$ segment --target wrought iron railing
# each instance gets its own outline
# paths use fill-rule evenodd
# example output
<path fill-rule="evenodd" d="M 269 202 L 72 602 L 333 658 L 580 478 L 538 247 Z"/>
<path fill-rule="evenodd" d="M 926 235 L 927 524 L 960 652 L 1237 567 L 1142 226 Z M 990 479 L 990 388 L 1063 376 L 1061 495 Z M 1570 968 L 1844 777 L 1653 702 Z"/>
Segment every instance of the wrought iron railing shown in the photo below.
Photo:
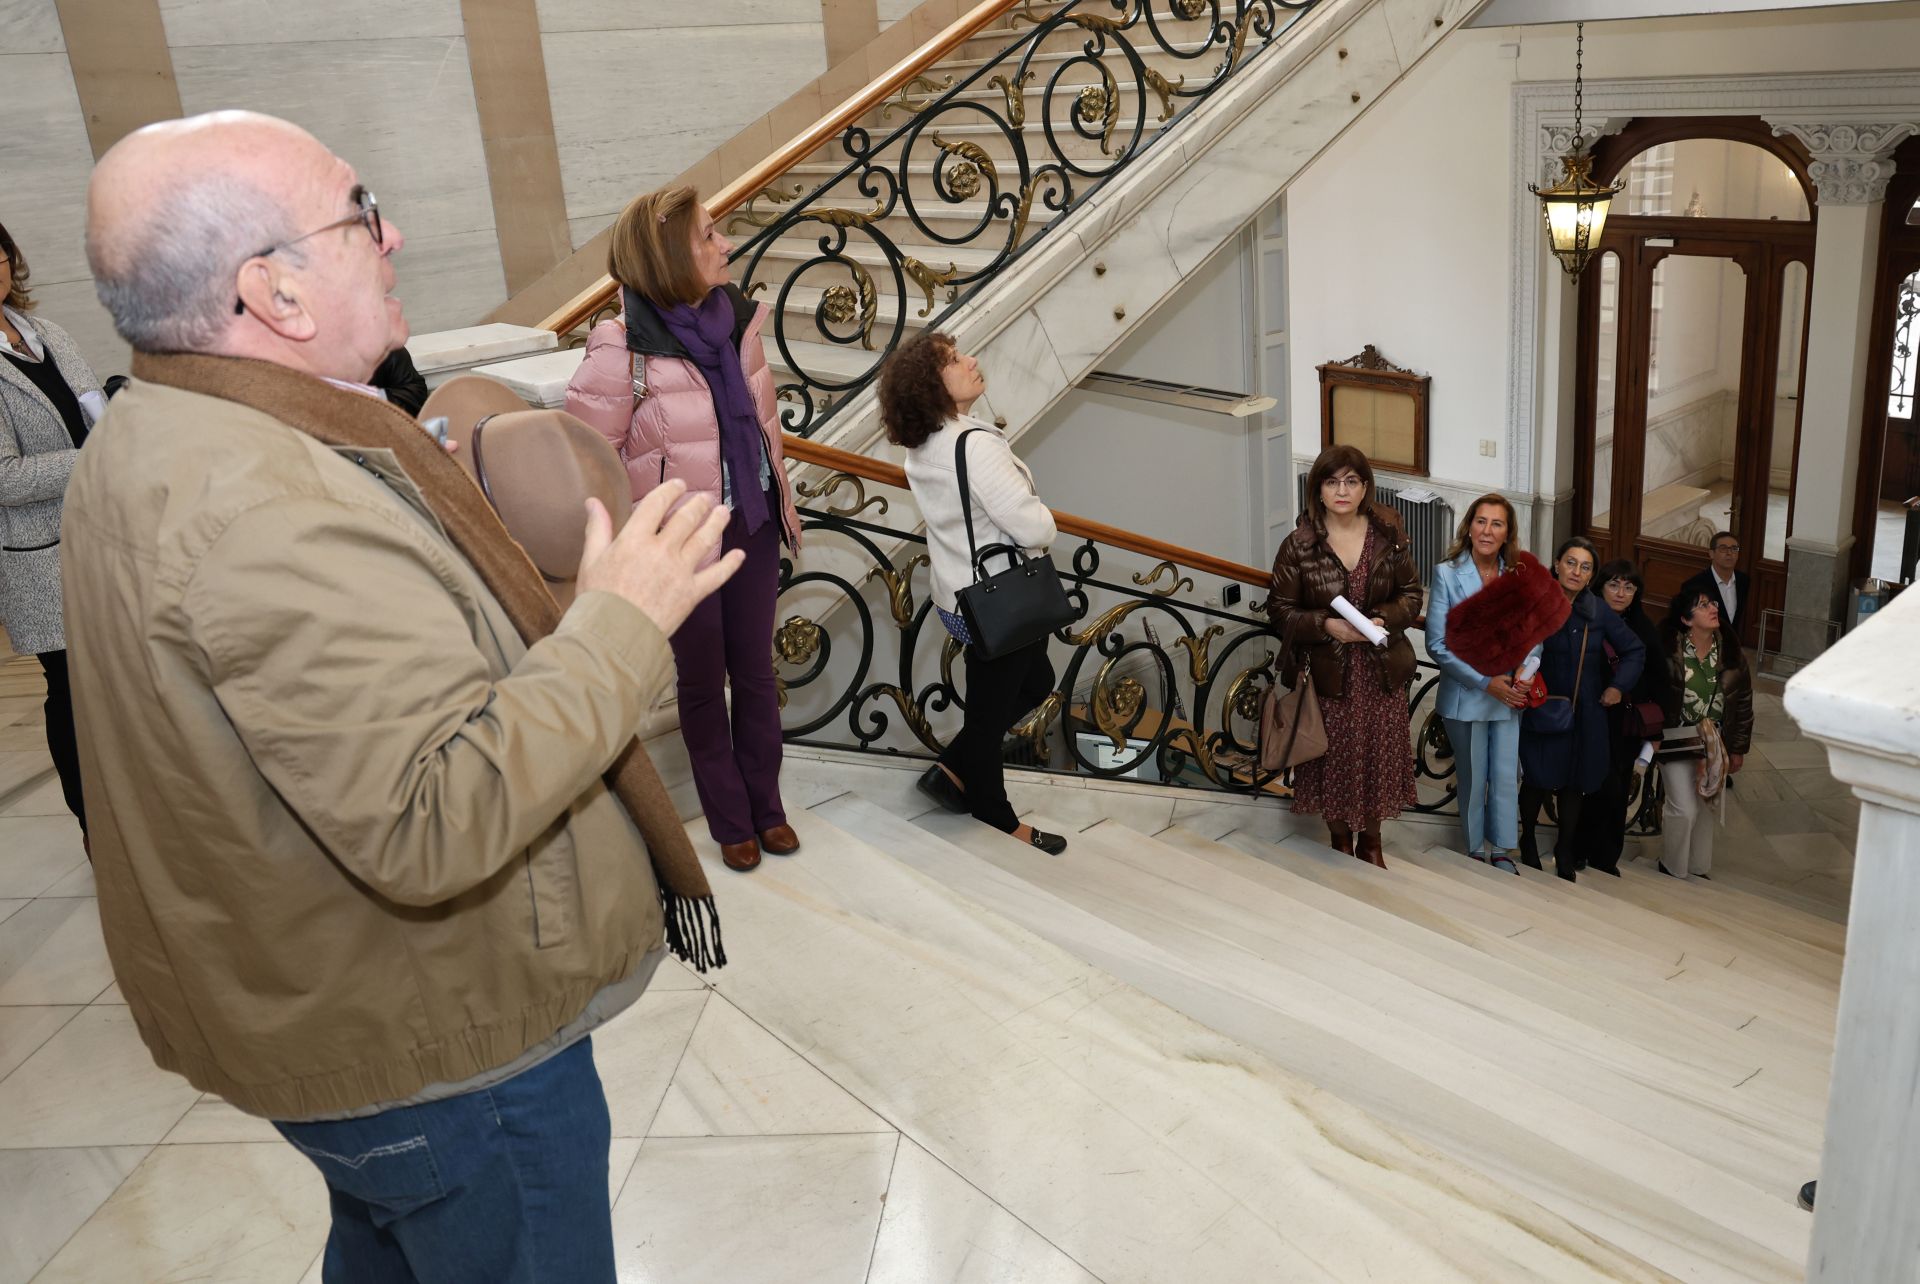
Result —
<path fill-rule="evenodd" d="M 1266 576 L 1261 570 L 1056 513 L 1064 539 L 1054 552 L 1078 615 L 1051 643 L 1057 688 L 1012 730 L 1007 745 L 1009 761 L 1024 768 L 1105 778 L 1140 778 L 1172 786 L 1246 794 L 1287 792 L 1284 779 L 1257 770 L 1257 731 L 1261 700 L 1273 682 L 1281 639 L 1265 618 L 1264 601 L 1224 604 L 1233 585 L 1265 594 Z M 858 471 L 827 471 L 800 488 L 805 555 L 782 563 L 775 656 L 787 740 L 807 746 L 914 757 L 937 756 L 959 728 L 965 704 L 957 644 L 948 636 L 929 598 L 926 545 L 899 468 L 790 438 L 790 452 L 799 462 Z M 1440 670 L 1423 658 L 1409 692 L 1410 751 L 1415 758 L 1419 814 L 1456 814 L 1453 754 L 1436 707 Z M 1630 833 L 1659 833 L 1658 774 L 1649 771 L 1630 801 Z M 1195 575 L 1220 586 L 1201 601 Z"/>
<path fill-rule="evenodd" d="M 857 120 L 838 137 L 845 161 L 822 181 L 776 180 L 722 222 L 729 233 L 747 236 L 733 254 L 737 279 L 750 294 L 765 292 L 772 309 L 770 354 L 785 371 L 778 389 L 787 431 L 813 434 L 845 399 L 871 383 L 884 357 L 917 325 L 935 326 L 1153 145 L 1319 0 L 1079 0 L 1057 5 L 1029 0 L 1011 21 L 1031 28 L 981 65 L 936 81 L 923 74 L 904 84 L 881 116 L 902 121 L 884 134 Z M 811 249 L 796 249 L 800 237 L 813 237 Z"/>
<path fill-rule="evenodd" d="M 815 432 L 845 399 L 871 382 L 881 361 L 913 325 L 936 325 L 1174 127 L 1320 0 L 984 0 L 908 57 L 707 199 L 708 210 L 730 233 L 748 235 L 731 258 L 744 288 L 775 291 L 774 350 L 789 374 L 779 387 L 787 429 L 805 435 Z M 618 289 L 604 276 L 540 323 L 564 336 L 619 312 Z M 939 63 L 992 22 L 1030 28 L 965 75 L 934 80 Z M 764 262 L 782 236 L 818 231 L 817 251 L 798 264 Z M 835 143 L 847 158 L 833 174 L 811 186 L 792 171 Z M 940 232 L 931 225 L 942 214 L 972 221 L 958 232 Z M 832 369 L 808 351 L 815 346 L 842 355 Z M 967 266 L 939 255 L 957 249 L 975 251 Z M 831 280 L 799 284 L 824 271 Z"/>
<path fill-rule="evenodd" d="M 1238 610 L 1194 600 L 1195 578 L 1171 558 L 1135 571 L 1107 569 L 1109 555 L 1129 556 L 1095 537 L 1055 551 L 1079 617 L 1052 643 L 1057 688 L 1011 732 L 1010 759 L 1030 768 L 1242 793 L 1286 792 L 1284 782 L 1258 771 L 1256 741 L 1261 699 L 1272 683 L 1280 641 L 1257 601 Z M 899 495 L 868 494 L 866 482 L 844 472 L 802 489 L 806 556 L 783 564 L 775 653 L 790 743 L 914 757 L 939 754 L 960 724 L 966 697 L 955 665 L 960 653 L 929 601 L 925 541 L 911 520 L 886 521 Z M 1454 796 L 1451 755 L 1432 709 L 1438 671 L 1424 661 L 1410 699 L 1422 812 L 1448 811 Z M 825 623 L 793 605 L 809 595 L 831 607 Z M 1261 573 L 1246 567 L 1242 579 L 1260 584 Z M 1217 571 L 1216 559 L 1193 558 Z"/>

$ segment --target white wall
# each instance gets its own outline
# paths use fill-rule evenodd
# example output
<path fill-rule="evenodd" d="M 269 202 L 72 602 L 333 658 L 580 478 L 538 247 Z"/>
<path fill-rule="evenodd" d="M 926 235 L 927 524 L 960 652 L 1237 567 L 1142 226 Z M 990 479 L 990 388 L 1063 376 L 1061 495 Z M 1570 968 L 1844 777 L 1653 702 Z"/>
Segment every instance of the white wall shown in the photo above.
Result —
<path fill-rule="evenodd" d="M 1020 439 L 1020 452 L 1034 470 L 1041 493 L 1052 507 L 1218 556 L 1263 566 L 1272 550 L 1253 547 L 1251 421 L 1075 389 Z M 1100 366 L 1107 371 L 1238 391 L 1252 388 L 1247 331 L 1252 310 L 1242 253 L 1218 254 Z"/>
<path fill-rule="evenodd" d="M 1503 484 L 1507 462 L 1479 454 L 1483 438 L 1503 449 L 1508 410 L 1506 339 L 1511 327 L 1509 202 L 1512 190 L 1533 176 L 1511 172 L 1511 88 L 1522 81 L 1565 81 L 1574 63 L 1571 27 L 1458 29 L 1296 180 L 1287 193 L 1291 256 L 1292 405 L 1296 456 L 1310 456 L 1318 443 L 1318 363 L 1349 357 L 1372 342 L 1392 361 L 1433 375 L 1429 466 L 1439 488 L 1484 489 Z M 1586 28 L 1586 72 L 1589 78 L 1646 78 L 1910 68 L 1920 63 L 1920 2 L 1798 12 L 1597 23 Z M 1552 476 L 1572 471 L 1549 439 L 1535 443 L 1539 493 L 1553 494 Z M 1537 420 L 1550 435 L 1554 416 L 1544 412 Z"/>

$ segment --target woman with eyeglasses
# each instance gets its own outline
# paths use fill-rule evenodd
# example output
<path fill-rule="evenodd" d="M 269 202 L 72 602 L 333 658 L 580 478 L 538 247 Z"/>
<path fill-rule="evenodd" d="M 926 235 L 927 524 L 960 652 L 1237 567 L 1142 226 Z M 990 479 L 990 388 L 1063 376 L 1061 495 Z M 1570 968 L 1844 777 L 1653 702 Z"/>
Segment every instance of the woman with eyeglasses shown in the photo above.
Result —
<path fill-rule="evenodd" d="M 1617 877 L 1629 819 L 1626 810 L 1645 746 L 1659 740 L 1669 693 L 1668 666 L 1655 661 L 1661 652 L 1657 631 L 1640 603 L 1645 581 L 1631 560 L 1619 559 L 1601 565 L 1588 592 L 1619 618 L 1641 642 L 1648 656 L 1637 681 L 1624 688 L 1626 698 L 1604 710 L 1608 725 L 1609 767 L 1601 787 L 1583 800 L 1578 828 L 1574 836 L 1576 858 L 1582 865 Z M 1606 647 L 1610 670 L 1617 670 L 1622 658 L 1610 643 Z"/>
<path fill-rule="evenodd" d="M 732 512 L 717 558 L 738 548 L 746 554 L 741 570 L 698 606 L 672 638 L 681 728 L 708 828 L 730 869 L 756 869 L 764 852 L 785 857 L 799 850 L 799 838 L 786 819 L 779 783 L 783 744 L 772 644 L 782 545 L 797 551 L 802 532 L 784 465 L 781 429 L 762 332 L 770 309 L 747 298 L 730 280 L 730 243 L 720 232 L 692 186 L 643 193 L 622 210 L 611 231 L 608 272 L 621 287 L 622 315 L 593 327 L 584 361 L 568 386 L 565 409 L 601 432 L 615 447 L 627 468 L 636 502 L 671 477 L 684 480 L 690 493 L 705 492 Z"/>
<path fill-rule="evenodd" d="M 4 226 L 0 226 L 0 375 L 0 621 L 16 651 L 37 656 L 45 675 L 45 736 L 66 805 L 80 824 L 84 841 L 86 824 L 66 658 L 60 567 L 60 527 L 65 489 L 83 443 L 105 406 L 99 383 L 65 330 L 50 321 L 32 316 L 28 262 Z"/>
<path fill-rule="evenodd" d="M 1677 877 L 1710 878 L 1713 853 L 1713 820 L 1700 789 L 1702 772 L 1715 772 L 1722 764 L 1709 761 L 1717 746 L 1727 775 L 1739 772 L 1751 745 L 1753 718 L 1751 676 L 1735 629 L 1722 620 L 1718 599 L 1710 590 L 1684 590 L 1672 599 L 1661 629 L 1661 656 L 1670 678 L 1666 733 L 1658 760 L 1664 795 L 1661 871 Z"/>
<path fill-rule="evenodd" d="M 1509 500 L 1496 492 L 1479 497 L 1467 511 L 1445 560 L 1433 569 L 1425 633 L 1428 653 L 1441 670 L 1435 703 L 1452 748 L 1458 804 L 1468 856 L 1517 875 L 1512 853 L 1518 846 L 1518 750 L 1521 710 L 1526 706 L 1528 685 L 1511 673 L 1484 675 L 1453 654 L 1447 639 L 1447 616 L 1454 605 L 1479 592 L 1507 570 L 1517 553 L 1515 512 Z"/>
<path fill-rule="evenodd" d="M 1409 725 L 1408 691 L 1418 664 L 1406 632 L 1418 617 L 1423 598 L 1407 537 L 1395 512 L 1373 501 L 1373 473 L 1364 455 L 1352 446 L 1338 445 L 1324 449 L 1307 474 L 1306 511 L 1275 554 L 1268 603 L 1270 620 L 1283 639 L 1281 681 L 1290 687 L 1307 667 L 1330 742 L 1326 754 L 1292 769 L 1293 812 L 1323 817 L 1334 849 L 1384 868 L 1381 823 L 1417 801 Z M 1342 597 L 1388 636 L 1378 648 L 1334 609 L 1334 598 Z"/>
<path fill-rule="evenodd" d="M 1527 867 L 1542 868 L 1535 833 L 1540 812 L 1550 795 L 1556 803 L 1559 834 L 1553 854 L 1558 877 L 1575 882 L 1578 859 L 1574 840 L 1585 796 L 1601 788 L 1610 762 L 1609 727 L 1605 710 L 1619 704 L 1638 680 L 1648 655 L 1645 646 L 1621 618 L 1586 591 L 1597 563 L 1593 544 L 1574 536 L 1556 550 L 1553 572 L 1572 607 L 1565 623 L 1543 643 L 1538 680 L 1545 685 L 1546 699 L 1523 714 L 1520 747 L 1522 782 L 1520 794 L 1521 854 Z M 1609 666 L 1608 647 L 1619 659 Z"/>

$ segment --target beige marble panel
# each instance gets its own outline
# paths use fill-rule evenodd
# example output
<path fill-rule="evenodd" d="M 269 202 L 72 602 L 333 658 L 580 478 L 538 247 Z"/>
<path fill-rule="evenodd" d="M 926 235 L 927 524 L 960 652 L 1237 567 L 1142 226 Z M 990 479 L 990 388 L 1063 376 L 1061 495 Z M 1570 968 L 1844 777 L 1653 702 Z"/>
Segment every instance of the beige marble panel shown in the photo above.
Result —
<path fill-rule="evenodd" d="M 66 47 L 54 0 L 0 0 L 0 48 L 11 54 L 63 53 Z"/>
<path fill-rule="evenodd" d="M 463 28 L 458 0 L 415 0 L 400 6 L 384 0 L 329 0 L 324 4 L 289 4 L 282 0 L 159 0 L 170 46 L 176 49 L 193 46 L 284 44 L 335 41 L 377 42 L 387 40 L 462 36 Z"/>
<path fill-rule="evenodd" d="M 311 1163 L 282 1141 L 262 1144 L 159 1146 L 37 1277 L 38 1284 L 94 1284 L 106 1280 L 139 1280 L 159 1284 L 274 1284 L 298 1280 L 324 1242 L 330 1218 L 324 1183 Z"/>
<path fill-rule="evenodd" d="M 577 218 L 570 218 L 568 224 L 571 243 L 577 251 L 609 226 L 617 215 L 617 211 L 612 210 Z M 648 178 L 637 183 L 634 189 L 635 194 L 654 186 L 658 186 L 671 179 L 674 175 L 663 174 L 656 179 Z"/>
<path fill-rule="evenodd" d="M 607 1097 L 614 1137 L 645 1137 L 709 995 L 702 991 L 648 991 L 636 1004 L 594 1033 L 592 1040 L 595 1064 Z"/>
<path fill-rule="evenodd" d="M 45 1007 L 0 1007 L 0 1080 L 4 1078 L 36 1051 L 82 1009 L 76 1006 L 49 1006 Z"/>
<path fill-rule="evenodd" d="M 85 861 L 84 855 L 73 850 L 65 831 L 71 822 L 70 816 L 54 817 L 23 816 L 11 813 L 0 818 L 0 897 L 29 898 L 43 895 Z"/>
<path fill-rule="evenodd" d="M 268 1142 L 283 1140 L 269 1120 L 243 1113 L 215 1094 L 205 1094 L 164 1138 L 165 1145 L 223 1143 Z"/>
<path fill-rule="evenodd" d="M 85 1004 L 97 997 L 113 980 L 95 902 L 90 898 L 42 898 L 0 923 L 0 1005 L 30 1005 Z"/>
<path fill-rule="evenodd" d="M 8 123 L 0 138 L 0 172 L 5 174 L 4 222 L 31 267 L 33 288 L 87 277 L 83 245 L 85 187 L 93 162 L 82 110 L 68 59 L 63 53 L 21 54 L 10 44 L 0 44 L 0 84 L 5 86 Z M 51 0 L 39 0 L 51 12 Z"/>
<path fill-rule="evenodd" d="M 728 0 L 718 5 L 709 0 L 647 0 L 643 6 L 630 0 L 536 0 L 542 32 L 599 32 L 629 30 L 658 30 L 682 27 L 745 26 L 788 24 L 820 26 L 821 0 Z"/>
<path fill-rule="evenodd" d="M 915 1143 L 902 1137 L 866 1284 L 995 1284 L 1014 1280 L 1022 1284 L 1100 1284 L 1096 1277 Z"/>
<path fill-rule="evenodd" d="M 507 296 L 497 241 L 491 229 L 444 236 L 410 238 L 395 260 L 397 275 L 396 295 L 403 300 L 405 315 L 413 332 L 425 333 L 477 324 Z"/>
<path fill-rule="evenodd" d="M 119 1186 L 149 1152 L 148 1146 L 0 1151 L 0 1284 L 26 1284 Z"/>
<path fill-rule="evenodd" d="M 0 1084 L 0 1149 L 143 1144 L 157 1143 L 202 1095 L 182 1078 L 156 1068 L 136 1030 L 128 1008 L 104 1005 L 82 1010 Z"/>
<path fill-rule="evenodd" d="M 670 179 L 706 156 L 824 70 L 824 51 L 816 6 L 814 24 L 704 27 L 643 31 L 610 30 L 550 32 L 544 40 L 569 220 L 618 211 L 634 194 Z M 631 107 L 644 94 L 646 110 Z M 724 66 L 728 75 L 716 78 L 714 68 Z"/>
<path fill-rule="evenodd" d="M 478 118 L 463 38 L 432 38 L 183 48 L 173 51 L 183 108 L 190 113 L 242 105 L 300 123 L 355 168 L 361 180 L 379 196 L 384 213 L 411 238 L 493 229 L 493 217 Z"/>
<path fill-rule="evenodd" d="M 613 1214 L 616 1259 L 622 1278 L 692 1284 L 839 1284 L 865 1278 L 899 1135 L 877 1133 L 835 1136 L 675 1139 L 647 1139 Z"/>
<path fill-rule="evenodd" d="M 649 1131 L 649 1137 L 749 1136 L 873 1132 L 893 1133 L 891 1126 L 731 1003 L 717 996 L 710 997 Z"/>

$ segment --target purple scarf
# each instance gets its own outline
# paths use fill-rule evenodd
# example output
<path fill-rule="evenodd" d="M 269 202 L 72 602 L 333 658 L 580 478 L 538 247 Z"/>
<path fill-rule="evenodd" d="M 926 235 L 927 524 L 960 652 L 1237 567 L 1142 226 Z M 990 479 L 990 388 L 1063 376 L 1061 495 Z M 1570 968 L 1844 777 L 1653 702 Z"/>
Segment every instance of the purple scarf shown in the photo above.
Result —
<path fill-rule="evenodd" d="M 755 404 L 748 389 L 739 352 L 732 339 L 736 312 L 726 287 L 715 287 L 697 307 L 682 304 L 656 309 L 669 332 L 683 345 L 709 385 L 717 414 L 722 459 L 730 476 L 732 505 L 749 535 L 757 531 L 770 517 L 765 495 L 758 483 L 766 445 Z"/>

